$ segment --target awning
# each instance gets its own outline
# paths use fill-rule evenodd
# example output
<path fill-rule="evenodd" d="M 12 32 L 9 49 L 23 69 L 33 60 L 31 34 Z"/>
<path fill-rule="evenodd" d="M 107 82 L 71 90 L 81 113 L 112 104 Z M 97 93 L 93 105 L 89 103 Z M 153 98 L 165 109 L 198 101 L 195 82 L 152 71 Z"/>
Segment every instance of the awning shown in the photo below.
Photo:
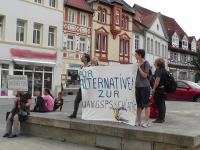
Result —
<path fill-rule="evenodd" d="M 32 65 L 45 66 L 55 66 L 56 64 L 56 62 L 51 61 L 53 62 L 48 61 L 38 60 L 23 59 L 15 59 L 14 57 L 13 61 L 18 64 L 28 65 Z"/>

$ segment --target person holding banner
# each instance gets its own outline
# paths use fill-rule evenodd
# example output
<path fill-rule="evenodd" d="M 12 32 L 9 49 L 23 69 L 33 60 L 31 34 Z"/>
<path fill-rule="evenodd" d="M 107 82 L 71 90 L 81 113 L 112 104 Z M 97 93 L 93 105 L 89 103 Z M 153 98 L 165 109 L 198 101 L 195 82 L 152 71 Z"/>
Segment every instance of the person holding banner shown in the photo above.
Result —
<path fill-rule="evenodd" d="M 77 117 L 77 114 L 80 101 L 81 103 L 82 97 L 81 88 L 79 88 L 77 95 L 75 99 L 74 105 L 74 109 L 73 113 L 68 117 L 72 119 Z M 81 58 L 81 62 L 83 63 L 82 69 L 84 67 L 89 67 L 90 66 L 89 61 L 90 63 L 90 55 L 85 53 L 84 53 Z"/>
<path fill-rule="evenodd" d="M 149 62 L 145 60 L 145 50 L 140 49 L 135 51 L 135 55 L 138 65 L 138 70 L 137 72 L 135 85 L 136 89 L 135 91 L 137 106 L 137 115 L 136 126 L 141 126 L 146 128 L 150 126 L 149 117 L 150 107 L 149 107 L 150 89 L 150 83 L 148 79 L 150 69 L 151 69 Z M 145 121 L 146 122 L 142 123 L 141 118 L 141 114 L 143 109 L 145 109 Z"/>

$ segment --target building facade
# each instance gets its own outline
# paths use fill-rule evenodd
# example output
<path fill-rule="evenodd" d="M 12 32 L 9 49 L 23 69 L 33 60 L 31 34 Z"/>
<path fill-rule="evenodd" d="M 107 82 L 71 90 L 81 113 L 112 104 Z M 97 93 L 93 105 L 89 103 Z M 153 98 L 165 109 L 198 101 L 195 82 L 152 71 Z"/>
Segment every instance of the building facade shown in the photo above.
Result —
<path fill-rule="evenodd" d="M 162 15 L 163 19 L 166 26 L 169 38 L 169 53 L 168 62 L 169 70 L 173 75 L 176 78 L 174 79 L 187 80 L 195 81 L 195 75 L 196 73 L 195 68 L 192 63 L 193 60 L 193 58 L 194 60 L 198 53 L 197 48 L 197 42 L 195 37 L 193 36 L 189 37 L 186 33 L 176 21 L 175 19 Z"/>
<path fill-rule="evenodd" d="M 146 52 L 146 60 L 148 60 L 149 61 L 153 71 L 154 70 L 155 70 L 154 66 L 154 62 L 157 58 L 161 57 L 165 59 L 165 62 L 167 62 L 168 54 L 168 38 L 166 30 L 160 13 L 157 13 L 147 9 L 135 4 L 133 8 L 136 14 L 134 18 L 133 24 L 137 27 L 133 28 L 133 54 L 134 54 L 136 49 L 141 48 L 145 50 Z M 135 58 L 133 58 L 133 62 L 136 62 Z"/>
<path fill-rule="evenodd" d="M 0 46 L 1 50 L 0 63 L 0 97 L 13 97 L 13 92 L 8 90 L 7 85 L 7 75 L 27 75 L 28 79 L 28 88 L 30 93 L 33 93 L 35 87 L 41 88 L 41 92 L 43 92 L 44 88 L 48 88 L 53 91 L 57 91 L 60 90 L 61 81 L 60 74 L 62 66 L 62 45 L 62 36 L 63 4 L 62 0 L 0 0 Z"/>
<path fill-rule="evenodd" d="M 63 56 L 65 64 L 66 69 L 64 70 L 62 78 L 64 79 L 63 82 L 64 87 L 69 85 L 73 83 L 73 84 L 77 84 L 78 76 L 78 71 L 81 67 L 82 63 L 80 59 L 83 53 L 86 53 L 91 54 L 91 48 L 92 42 L 91 44 L 92 38 L 91 39 L 92 33 L 92 24 L 93 10 L 85 0 L 78 0 L 74 1 L 70 0 L 65 0 L 64 5 L 64 31 L 63 40 L 64 54 Z"/>
<path fill-rule="evenodd" d="M 93 1 L 89 1 L 90 4 L 94 12 L 92 24 L 92 47 L 91 56 L 94 57 L 94 56 L 99 58 L 100 63 L 103 65 L 107 65 L 113 63 L 131 63 L 132 55 L 132 40 L 131 42 L 132 34 L 132 20 L 134 13 L 134 12 L 130 6 L 124 1 L 115 0 L 109 1 L 111 0 L 95 0 Z"/>

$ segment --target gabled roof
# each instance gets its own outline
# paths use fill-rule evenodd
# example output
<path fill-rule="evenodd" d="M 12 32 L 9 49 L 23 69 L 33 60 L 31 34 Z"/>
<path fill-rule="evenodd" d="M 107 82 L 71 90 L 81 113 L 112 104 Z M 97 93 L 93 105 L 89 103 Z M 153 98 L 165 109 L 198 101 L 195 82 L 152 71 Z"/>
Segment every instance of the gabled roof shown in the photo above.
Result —
<path fill-rule="evenodd" d="M 189 43 L 193 43 L 192 42 L 194 38 L 196 40 L 195 36 L 190 36 L 188 37 Z"/>
<path fill-rule="evenodd" d="M 123 10 L 129 13 L 134 14 L 135 13 L 131 6 L 128 4 L 123 0 L 98 0 L 99 2 L 113 6 L 114 3 L 118 3 L 118 4 L 122 5 Z"/>
<path fill-rule="evenodd" d="M 138 33 L 143 35 L 145 30 L 147 30 L 147 28 L 142 24 L 136 20 L 134 18 L 133 23 L 133 32 Z"/>
<path fill-rule="evenodd" d="M 167 16 L 163 15 L 162 16 L 163 20 L 167 30 L 169 38 L 170 37 L 171 39 L 171 37 L 174 33 L 175 32 L 177 33 L 180 39 L 181 39 L 186 35 L 187 37 L 187 34 L 185 32 L 176 21 L 174 18 L 171 18 Z"/>
<path fill-rule="evenodd" d="M 150 27 L 154 21 L 157 17 L 157 13 L 154 12 L 150 10 L 140 6 L 136 4 L 133 6 L 133 10 L 134 9 L 136 13 L 135 14 L 135 19 L 137 20 L 149 28 L 150 28 Z"/>
<path fill-rule="evenodd" d="M 64 0 L 64 6 L 67 6 L 82 10 L 90 13 L 93 13 L 93 10 L 92 9 L 86 1 L 87 0 Z"/>
<path fill-rule="evenodd" d="M 135 19 L 140 22 L 140 23 L 144 25 L 148 28 L 150 28 L 157 18 L 158 18 L 161 24 L 165 37 L 166 38 L 168 39 L 168 35 L 166 30 L 165 27 L 162 17 L 161 13 L 158 12 L 158 13 L 145 8 L 140 6 L 136 4 L 133 7 L 134 11 L 135 9 L 135 14 L 134 19 Z"/>

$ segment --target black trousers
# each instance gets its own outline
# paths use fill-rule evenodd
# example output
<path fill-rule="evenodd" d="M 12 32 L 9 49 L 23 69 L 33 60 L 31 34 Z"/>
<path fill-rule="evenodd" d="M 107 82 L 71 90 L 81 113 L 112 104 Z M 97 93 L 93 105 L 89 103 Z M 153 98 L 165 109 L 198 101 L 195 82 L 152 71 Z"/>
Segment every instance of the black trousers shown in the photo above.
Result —
<path fill-rule="evenodd" d="M 158 119 L 161 120 L 165 120 L 166 110 L 165 99 L 166 95 L 165 94 L 164 89 L 159 89 L 155 91 L 154 96 L 155 103 L 158 109 Z"/>
<path fill-rule="evenodd" d="M 74 104 L 74 108 L 73 115 L 75 115 L 76 116 L 78 111 L 79 105 L 82 99 L 81 89 L 80 87 L 76 96 Z"/>

